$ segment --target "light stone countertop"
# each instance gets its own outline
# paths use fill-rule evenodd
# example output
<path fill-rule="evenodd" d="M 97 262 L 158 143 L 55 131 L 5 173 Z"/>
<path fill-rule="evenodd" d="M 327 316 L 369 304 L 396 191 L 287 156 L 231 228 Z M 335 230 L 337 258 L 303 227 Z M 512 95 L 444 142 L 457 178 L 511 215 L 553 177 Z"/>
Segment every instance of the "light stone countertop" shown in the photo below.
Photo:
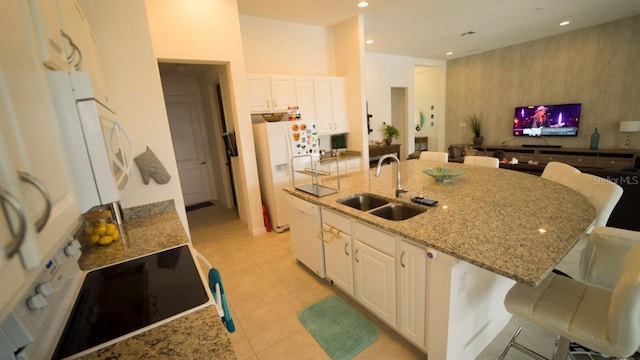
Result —
<path fill-rule="evenodd" d="M 341 177 L 339 193 L 320 198 L 292 188 L 284 189 L 288 193 L 351 217 L 419 244 L 445 253 L 511 279 L 536 287 L 551 271 L 578 241 L 579 237 L 595 218 L 595 210 L 590 201 L 578 192 L 552 181 L 532 175 L 504 169 L 485 168 L 452 163 L 444 164 L 449 168 L 463 169 L 465 173 L 449 183 L 440 183 L 423 173 L 424 169 L 444 165 L 420 160 L 402 161 L 401 170 L 402 185 L 410 191 L 395 199 L 396 163 L 382 167 L 381 177 L 374 177 L 374 169 Z M 390 221 L 336 202 L 337 200 L 359 193 L 373 193 L 395 201 L 412 204 L 409 199 L 413 196 L 419 195 L 439 201 L 437 207 L 428 207 L 424 213 L 403 221 Z M 335 188 L 335 179 L 327 177 L 320 183 Z"/>
<path fill-rule="evenodd" d="M 208 306 L 153 328 L 81 357 L 83 359 L 237 359 L 227 331 L 213 306 Z M 120 228 L 122 235 L 121 239 L 107 246 L 88 247 L 86 240 L 81 239 L 83 253 L 79 261 L 81 269 L 86 271 L 137 257 L 185 243 L 189 241 L 176 211 L 172 200 L 123 210 L 125 221 Z"/>

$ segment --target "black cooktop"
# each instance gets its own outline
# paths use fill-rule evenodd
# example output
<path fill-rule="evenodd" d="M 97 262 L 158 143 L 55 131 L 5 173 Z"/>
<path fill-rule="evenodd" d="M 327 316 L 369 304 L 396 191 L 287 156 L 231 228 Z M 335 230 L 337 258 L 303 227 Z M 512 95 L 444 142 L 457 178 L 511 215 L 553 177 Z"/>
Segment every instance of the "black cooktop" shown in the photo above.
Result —
<path fill-rule="evenodd" d="M 209 300 L 188 246 L 184 245 L 88 272 L 56 350 L 54 359 L 65 358 L 145 327 L 203 304 Z"/>

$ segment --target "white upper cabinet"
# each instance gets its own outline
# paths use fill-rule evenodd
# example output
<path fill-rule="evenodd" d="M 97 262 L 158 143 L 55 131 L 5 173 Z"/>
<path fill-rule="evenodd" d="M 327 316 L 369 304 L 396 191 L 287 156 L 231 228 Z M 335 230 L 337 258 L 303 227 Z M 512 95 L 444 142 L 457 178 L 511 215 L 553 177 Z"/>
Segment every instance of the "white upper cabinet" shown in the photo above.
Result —
<path fill-rule="evenodd" d="M 332 109 L 332 120 L 333 126 L 332 133 L 345 133 L 349 131 L 347 113 L 347 102 L 346 83 L 345 78 L 339 77 L 331 77 L 331 87 Z"/>
<path fill-rule="evenodd" d="M 72 186 L 72 181 L 67 164 L 61 135 L 49 89 L 45 70 L 35 47 L 31 46 L 36 40 L 31 37 L 31 22 L 20 15 L 27 13 L 26 4 L 18 0 L 7 1 L 0 15 L 0 44 L 12 52 L 0 52 L 0 258 L 0 287 L 2 291 L 0 310 L 24 290 L 18 288 L 25 285 L 24 279 L 32 274 L 28 269 L 40 267 L 67 238 L 80 223 L 80 211 Z"/>
<path fill-rule="evenodd" d="M 108 104 L 105 78 L 102 69 L 97 42 L 82 10 L 76 1 L 70 0 L 29 0 L 29 6 L 32 17 L 32 24 L 35 31 L 40 51 L 41 60 L 46 67 L 52 70 L 75 71 L 84 71 L 90 74 L 96 96 L 103 104 Z"/>
<path fill-rule="evenodd" d="M 295 77 L 296 93 L 296 99 L 302 120 L 316 122 L 317 119 L 316 114 L 316 104 L 315 97 L 314 78 L 309 76 L 309 77 Z"/>
<path fill-rule="evenodd" d="M 260 75 L 247 75 L 250 95 L 250 108 L 252 113 L 286 112 L 290 106 L 298 106 L 302 120 L 317 122 L 318 134 L 323 135 L 345 133 L 349 130 L 347 114 L 347 104 L 346 81 L 345 77 L 315 76 L 302 76 Z"/>
<path fill-rule="evenodd" d="M 316 114 L 317 118 L 319 132 L 321 135 L 328 134 L 344 133 L 348 132 L 347 109 L 345 79 L 341 77 L 316 77 L 314 81 L 315 87 Z"/>
<path fill-rule="evenodd" d="M 249 87 L 250 101 L 250 107 L 252 113 L 257 113 L 286 112 L 289 107 L 296 105 L 296 98 L 294 78 L 290 76 L 248 75 L 247 78 Z"/>

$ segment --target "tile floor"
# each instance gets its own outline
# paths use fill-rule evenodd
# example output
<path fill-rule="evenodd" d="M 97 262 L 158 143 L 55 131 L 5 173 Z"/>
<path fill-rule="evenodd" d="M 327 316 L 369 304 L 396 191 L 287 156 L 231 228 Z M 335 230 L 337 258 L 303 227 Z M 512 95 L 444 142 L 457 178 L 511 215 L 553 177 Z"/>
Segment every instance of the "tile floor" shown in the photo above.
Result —
<path fill-rule="evenodd" d="M 426 359 L 427 356 L 326 281 L 319 278 L 294 260 L 288 232 L 278 234 L 274 232 L 252 237 L 234 210 L 227 210 L 218 205 L 187 212 L 193 245 L 216 267 L 220 270 L 236 328 L 231 337 L 238 359 L 260 360 L 275 359 L 330 359 L 297 319 L 297 314 L 305 307 L 323 298 L 334 294 L 340 296 L 366 316 L 379 329 L 379 338 L 353 359 Z M 555 335 L 532 324 L 527 324 L 519 338 L 522 343 L 543 354 L 551 355 Z M 496 359 L 520 321 L 513 319 L 477 359 Z M 530 359 L 515 350 L 511 350 L 506 359 Z"/>

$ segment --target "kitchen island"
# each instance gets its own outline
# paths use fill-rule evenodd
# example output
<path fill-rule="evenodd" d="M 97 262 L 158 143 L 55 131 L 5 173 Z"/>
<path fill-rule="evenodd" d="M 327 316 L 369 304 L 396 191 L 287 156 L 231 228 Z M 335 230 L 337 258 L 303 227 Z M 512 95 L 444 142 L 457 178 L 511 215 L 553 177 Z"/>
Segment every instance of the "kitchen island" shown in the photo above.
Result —
<path fill-rule="evenodd" d="M 421 160 L 403 161 L 400 166 L 401 185 L 409 191 L 395 198 L 396 180 L 396 163 L 382 167 L 381 177 L 374 177 L 374 169 L 340 178 L 340 189 L 337 193 L 319 198 L 292 188 L 284 189 L 288 194 L 321 206 L 323 253 L 327 279 L 428 354 L 431 359 L 467 359 L 476 357 L 507 323 L 510 317 L 503 304 L 504 295 L 516 281 L 535 287 L 542 281 L 578 241 L 579 237 L 595 218 L 595 210 L 588 199 L 577 192 L 557 183 L 532 175 L 500 169 L 466 166 L 462 164 L 446 164 L 450 168 L 462 169 L 465 173 L 448 183 L 440 183 L 423 173 L 424 169 L 443 165 Z M 402 221 L 389 220 L 372 214 L 385 206 L 365 211 L 344 205 L 337 201 L 351 198 L 356 194 L 372 194 L 390 201 L 426 211 Z M 426 207 L 410 203 L 410 198 L 418 195 L 439 201 L 436 207 Z M 335 178 L 321 178 L 322 185 L 334 187 Z M 313 236 L 308 236 L 308 242 L 319 241 Z"/>
<path fill-rule="evenodd" d="M 576 243 L 579 237 L 595 218 L 595 209 L 588 199 L 576 191 L 547 179 L 509 170 L 478 167 L 449 163 L 446 167 L 465 170 L 464 174 L 448 183 L 440 183 L 425 174 L 421 170 L 442 165 L 422 160 L 402 161 L 401 172 L 402 185 L 410 191 L 395 198 L 396 163 L 383 166 L 380 177 L 374 177 L 372 169 L 340 178 L 340 192 L 320 198 L 292 188 L 284 190 L 295 196 L 370 224 L 424 246 L 432 248 L 500 275 L 535 287 L 544 279 Z M 410 198 L 417 195 L 440 201 L 436 207 L 430 207 L 423 213 L 404 221 L 392 221 L 340 204 L 336 200 L 360 193 L 371 193 L 385 197 L 392 201 L 410 204 Z M 333 180 L 328 178 L 320 179 L 330 185 Z"/>
<path fill-rule="evenodd" d="M 81 357 L 83 359 L 112 359 L 117 358 L 138 359 L 142 358 L 149 359 L 171 358 L 190 359 L 236 359 L 229 336 L 214 307 L 208 306 L 170 321 Z M 172 200 L 138 207 L 124 209 L 125 222 L 121 227 L 122 239 L 107 246 L 92 247 L 83 241 L 82 255 L 79 262 L 81 269 L 86 271 L 190 242 L 175 209 Z"/>

